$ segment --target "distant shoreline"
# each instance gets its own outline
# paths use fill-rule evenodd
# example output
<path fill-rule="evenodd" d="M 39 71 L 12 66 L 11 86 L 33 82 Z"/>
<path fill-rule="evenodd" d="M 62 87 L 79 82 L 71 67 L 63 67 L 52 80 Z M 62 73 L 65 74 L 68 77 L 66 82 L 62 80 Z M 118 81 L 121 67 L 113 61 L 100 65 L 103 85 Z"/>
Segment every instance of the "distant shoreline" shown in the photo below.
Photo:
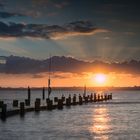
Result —
<path fill-rule="evenodd" d="M 140 86 L 136 86 L 132 87 L 87 87 L 87 90 L 108 90 L 106 91 L 111 90 L 140 90 Z M 82 87 L 52 87 L 53 90 L 81 90 L 84 88 Z M 0 90 L 27 90 L 27 88 L 23 87 L 19 87 L 15 88 L 11 87 L 0 87 Z M 31 89 L 36 90 L 40 90 L 43 88 L 41 87 L 31 87 Z M 47 90 L 47 87 L 46 88 Z"/>

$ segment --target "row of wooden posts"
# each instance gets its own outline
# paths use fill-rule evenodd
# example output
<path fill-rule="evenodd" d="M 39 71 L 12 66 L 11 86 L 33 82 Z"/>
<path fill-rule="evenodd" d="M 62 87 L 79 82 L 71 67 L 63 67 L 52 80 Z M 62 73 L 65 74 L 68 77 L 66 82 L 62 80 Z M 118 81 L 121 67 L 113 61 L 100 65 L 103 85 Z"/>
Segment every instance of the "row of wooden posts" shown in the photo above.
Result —
<path fill-rule="evenodd" d="M 56 108 L 59 109 L 63 109 L 63 106 L 71 107 L 69 106 L 74 105 L 82 105 L 84 103 L 94 102 L 98 102 L 110 100 L 112 99 L 112 93 L 110 94 L 96 94 L 96 93 L 88 95 L 83 94 L 82 97 L 79 93 L 78 99 L 77 101 L 77 97 L 75 93 L 71 98 L 71 94 L 67 99 L 63 94 L 62 97 L 59 99 L 58 97 L 54 97 L 54 100 L 52 100 L 48 98 L 46 100 L 46 105 L 42 106 L 41 105 L 41 99 L 37 97 L 34 103 L 34 107 L 30 107 L 31 103 L 31 92 L 29 87 L 28 89 L 28 97 L 24 102 L 20 102 L 20 104 L 18 100 L 13 100 L 13 108 L 16 108 L 10 111 L 7 111 L 7 104 L 6 104 L 2 101 L 0 101 L 0 105 L 1 111 L 0 116 L 3 121 L 4 119 L 5 121 L 6 117 L 14 115 L 19 114 L 22 116 L 24 116 L 25 112 L 32 111 L 39 112 L 37 111 L 44 110 L 51 110 Z M 43 87 L 42 95 L 42 99 L 45 100 L 45 91 Z"/>

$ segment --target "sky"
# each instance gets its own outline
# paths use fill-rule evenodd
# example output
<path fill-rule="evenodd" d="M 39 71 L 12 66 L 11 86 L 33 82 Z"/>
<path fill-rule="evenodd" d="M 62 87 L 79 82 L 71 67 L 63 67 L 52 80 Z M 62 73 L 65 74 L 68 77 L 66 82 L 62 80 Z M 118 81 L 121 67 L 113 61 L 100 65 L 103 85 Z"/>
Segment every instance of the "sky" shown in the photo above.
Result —
<path fill-rule="evenodd" d="M 140 20 L 140 7 L 139 9 L 140 2 L 137 0 L 23 0 L 0 0 L 0 56 L 10 56 L 10 55 L 22 57 L 26 57 L 38 60 L 46 60 L 50 55 L 55 56 L 62 56 L 71 57 L 77 60 L 92 62 L 96 60 L 108 63 L 123 63 L 124 61 L 128 61 L 134 60 L 139 61 L 140 59 Z M 140 85 L 140 77 L 139 73 L 131 72 L 114 71 L 110 70 L 107 74 L 101 67 L 100 70 L 96 72 L 92 72 L 88 70 L 83 71 L 83 76 L 67 71 L 63 71 L 59 72 L 59 75 L 65 75 L 64 78 L 54 78 L 53 83 L 56 86 L 83 86 L 86 82 L 90 86 L 95 86 L 97 85 L 92 78 L 96 73 L 106 73 L 109 81 L 104 85 L 113 86 L 129 86 Z M 46 85 L 47 74 L 37 73 L 37 75 L 46 75 L 42 77 L 38 76 L 34 79 L 31 73 L 26 74 L 10 73 L 7 74 L 6 71 L 0 72 L 1 78 L 0 86 L 10 86 L 14 87 L 31 85 L 32 86 L 36 86 Z M 1 57 L 0 63 L 3 63 L 3 58 Z M 64 84 L 59 84 L 60 80 Z M 120 79 L 128 79 L 123 81 Z M 6 83 L 8 79 L 9 84 Z M 14 78 L 15 82 L 12 82 Z M 82 80 L 84 82 L 78 82 Z"/>

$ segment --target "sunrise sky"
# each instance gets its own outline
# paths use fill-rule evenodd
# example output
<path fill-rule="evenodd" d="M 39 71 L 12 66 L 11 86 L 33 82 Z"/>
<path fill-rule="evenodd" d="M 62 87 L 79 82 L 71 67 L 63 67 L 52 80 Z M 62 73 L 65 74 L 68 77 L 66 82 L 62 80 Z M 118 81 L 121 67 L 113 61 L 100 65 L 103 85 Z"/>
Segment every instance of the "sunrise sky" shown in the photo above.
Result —
<path fill-rule="evenodd" d="M 27 87 L 28 85 L 36 87 L 47 86 L 48 70 L 48 65 L 47 60 L 51 53 L 51 56 L 60 56 L 55 58 L 52 63 L 52 86 L 85 86 L 83 85 L 91 86 L 140 86 L 140 35 L 140 7 L 139 9 L 140 2 L 137 0 L 0 0 L 0 86 L 5 87 Z M 104 74 L 105 78 L 104 82 L 99 83 L 96 79 L 97 74 Z"/>

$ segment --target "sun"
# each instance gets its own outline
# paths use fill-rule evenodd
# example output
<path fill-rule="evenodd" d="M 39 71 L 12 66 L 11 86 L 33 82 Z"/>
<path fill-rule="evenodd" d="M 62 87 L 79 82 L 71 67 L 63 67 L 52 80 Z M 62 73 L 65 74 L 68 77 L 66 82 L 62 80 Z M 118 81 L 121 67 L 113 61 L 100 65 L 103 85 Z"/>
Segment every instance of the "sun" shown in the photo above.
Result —
<path fill-rule="evenodd" d="M 99 73 L 95 75 L 94 78 L 95 82 L 98 84 L 105 84 L 106 80 L 107 79 L 105 74 Z"/>

